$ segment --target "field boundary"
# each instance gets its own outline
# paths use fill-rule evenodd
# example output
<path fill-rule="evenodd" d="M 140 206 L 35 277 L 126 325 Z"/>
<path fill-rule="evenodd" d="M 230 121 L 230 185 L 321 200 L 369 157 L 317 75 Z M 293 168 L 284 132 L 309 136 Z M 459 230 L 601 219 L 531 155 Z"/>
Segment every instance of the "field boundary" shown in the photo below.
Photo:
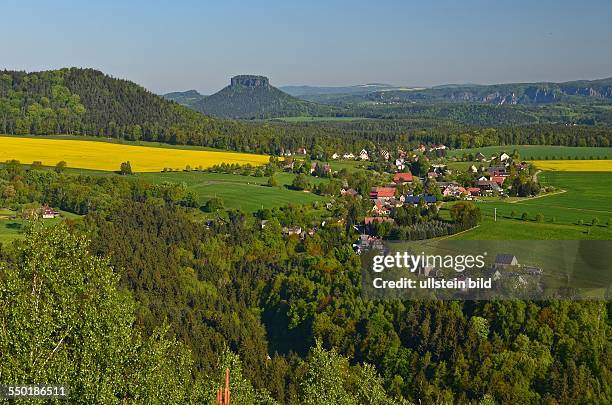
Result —
<path fill-rule="evenodd" d="M 450 235 L 444 236 L 438 239 L 434 239 L 437 240 L 442 240 L 462 234 L 473 230 L 481 226 L 479 225 L 477 225 L 473 227 L 463 231 Z"/>
<path fill-rule="evenodd" d="M 546 197 L 565 193 L 568 190 L 561 190 L 559 191 L 531 197 L 527 197 L 519 200 L 509 201 L 507 202 L 510 204 L 514 204 L 519 203 L 530 200 Z"/>

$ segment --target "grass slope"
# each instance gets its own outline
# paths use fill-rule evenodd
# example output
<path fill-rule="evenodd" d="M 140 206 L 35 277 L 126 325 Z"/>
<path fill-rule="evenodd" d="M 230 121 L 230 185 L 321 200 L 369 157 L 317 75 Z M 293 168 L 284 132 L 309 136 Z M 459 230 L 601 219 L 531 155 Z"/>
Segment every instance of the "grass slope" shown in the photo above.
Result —
<path fill-rule="evenodd" d="M 609 202 L 612 198 L 612 176 L 605 172 L 546 172 L 539 175 L 541 183 L 566 190 L 566 192 L 532 199 L 520 200 L 514 202 L 498 201 L 487 201 L 478 203 L 484 218 L 479 227 L 457 236 L 452 239 L 491 240 L 516 239 L 537 240 L 546 239 L 557 240 L 612 239 L 612 228 L 606 225 L 608 218 L 612 218 L 612 207 Z M 528 214 L 527 222 L 510 216 L 514 210 L 519 218 L 524 211 Z M 544 222 L 535 222 L 535 216 L 540 213 L 544 216 Z M 598 218 L 600 224 L 596 226 L 590 225 L 593 218 Z M 497 222 L 493 221 L 495 208 L 497 208 Z M 579 225 L 582 219 L 585 225 Z"/>
<path fill-rule="evenodd" d="M 283 206 L 287 204 L 305 204 L 317 201 L 323 201 L 323 198 L 312 193 L 291 190 L 286 187 L 293 181 L 295 175 L 288 173 L 277 173 L 275 177 L 279 185 L 278 187 L 271 187 L 265 186 L 269 178 L 216 173 L 196 172 L 173 172 L 171 173 L 142 173 L 137 176 L 153 183 L 171 182 L 180 183 L 185 183 L 188 188 L 195 191 L 199 199 L 202 203 L 213 197 L 219 197 L 223 199 L 226 208 L 239 209 L 248 212 L 253 212 L 262 208 L 270 208 Z M 327 181 L 322 179 L 312 178 L 311 181 L 316 182 Z"/>

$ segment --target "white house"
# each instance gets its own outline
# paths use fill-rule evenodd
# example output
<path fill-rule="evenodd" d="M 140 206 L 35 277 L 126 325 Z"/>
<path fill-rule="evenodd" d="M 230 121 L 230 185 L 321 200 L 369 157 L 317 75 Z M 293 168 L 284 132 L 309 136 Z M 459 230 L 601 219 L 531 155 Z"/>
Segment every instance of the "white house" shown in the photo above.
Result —
<path fill-rule="evenodd" d="M 355 157 L 355 155 L 351 153 L 346 153 L 342 156 L 344 160 L 345 159 L 354 159 Z"/>
<path fill-rule="evenodd" d="M 502 153 L 499 158 L 499 160 L 503 162 L 511 158 L 510 157 L 508 154 L 504 153 Z"/>
<path fill-rule="evenodd" d="M 359 154 L 359 158 L 362 160 L 369 160 L 369 156 L 367 151 L 364 149 L 362 149 Z"/>
<path fill-rule="evenodd" d="M 339 158 L 341 156 L 337 153 L 334 153 L 331 157 L 331 159 L 335 160 Z"/>

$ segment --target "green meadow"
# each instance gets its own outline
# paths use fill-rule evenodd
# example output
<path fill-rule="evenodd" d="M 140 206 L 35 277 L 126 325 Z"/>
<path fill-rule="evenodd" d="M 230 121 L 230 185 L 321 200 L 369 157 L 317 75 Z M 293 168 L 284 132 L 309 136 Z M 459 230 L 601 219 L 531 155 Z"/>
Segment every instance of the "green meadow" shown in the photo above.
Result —
<path fill-rule="evenodd" d="M 612 177 L 609 172 L 546 172 L 539 175 L 540 183 L 553 186 L 561 192 L 536 198 L 509 201 L 499 200 L 488 200 L 477 203 L 482 213 L 483 219 L 479 227 L 453 237 L 453 239 L 550 239 L 555 240 L 604 239 L 612 239 L 612 226 L 607 225 L 612 216 Z M 543 220 L 539 222 L 535 219 L 538 214 L 543 215 Z M 520 219 L 523 213 L 527 213 L 527 220 Z M 495 210 L 497 210 L 497 221 L 495 221 Z M 591 223 L 596 218 L 596 225 Z M 443 210 L 443 215 L 448 213 Z"/>
<path fill-rule="evenodd" d="M 287 188 L 296 176 L 291 173 L 278 173 L 274 176 L 278 183 L 278 187 L 267 187 L 268 177 L 245 176 L 229 174 L 202 172 L 169 172 L 167 173 L 142 173 L 135 175 L 153 183 L 171 182 L 178 183 L 184 183 L 187 187 L 195 192 L 201 203 L 213 197 L 220 197 L 224 202 L 225 208 L 238 209 L 248 212 L 252 212 L 264 208 L 280 207 L 290 203 L 299 204 L 305 204 L 317 201 L 323 201 L 324 198 L 309 192 L 298 191 Z M 309 179 L 314 183 L 326 181 L 313 177 Z"/>
<path fill-rule="evenodd" d="M 467 149 L 452 149 L 447 152 L 448 157 L 460 157 L 464 154 L 475 154 L 479 152 L 483 153 L 488 159 L 493 155 L 498 155 L 504 152 L 510 154 L 516 149 L 519 153 L 521 159 L 528 160 L 542 160 L 551 159 L 555 160 L 576 159 L 612 159 L 612 148 L 600 147 L 579 147 L 557 146 L 535 145 L 507 145 L 503 146 L 491 146 Z"/>
<path fill-rule="evenodd" d="M 0 208 L 0 243 L 8 243 L 22 235 L 27 225 L 27 221 L 21 218 L 20 218 L 18 214 L 16 219 L 10 219 L 17 214 L 16 212 L 5 208 Z M 64 211 L 60 211 L 62 216 L 57 218 L 41 220 L 45 226 L 56 224 L 63 220 L 62 217 L 71 219 L 80 218 L 80 216 Z"/>

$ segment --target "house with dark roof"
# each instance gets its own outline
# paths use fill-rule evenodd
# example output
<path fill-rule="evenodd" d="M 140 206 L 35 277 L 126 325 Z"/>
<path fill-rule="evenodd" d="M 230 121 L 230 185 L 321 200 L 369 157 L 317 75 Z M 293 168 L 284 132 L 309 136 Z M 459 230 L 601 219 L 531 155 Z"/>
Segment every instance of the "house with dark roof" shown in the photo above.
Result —
<path fill-rule="evenodd" d="M 407 204 L 413 204 L 415 205 L 422 201 L 427 204 L 433 204 L 437 202 L 436 196 L 432 195 L 407 195 L 404 202 Z"/>
<path fill-rule="evenodd" d="M 487 192 L 496 192 L 498 193 L 503 191 L 499 185 L 494 181 L 488 180 L 480 180 L 476 183 L 481 189 Z"/>
<path fill-rule="evenodd" d="M 495 260 L 494 267 L 497 268 L 506 268 L 510 267 L 517 266 L 519 265 L 518 261 L 515 255 L 511 254 L 507 254 L 503 253 L 504 254 L 497 254 Z"/>

